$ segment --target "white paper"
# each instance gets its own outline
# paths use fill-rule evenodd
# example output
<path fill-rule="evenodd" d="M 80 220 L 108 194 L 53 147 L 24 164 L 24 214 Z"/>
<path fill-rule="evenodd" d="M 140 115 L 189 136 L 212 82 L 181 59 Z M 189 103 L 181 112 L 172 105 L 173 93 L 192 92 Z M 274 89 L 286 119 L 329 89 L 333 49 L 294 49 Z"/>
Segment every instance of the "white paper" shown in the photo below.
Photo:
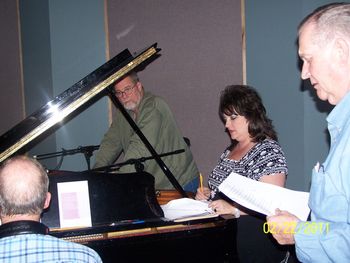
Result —
<path fill-rule="evenodd" d="M 71 182 L 57 183 L 58 195 L 59 210 L 60 226 L 61 228 L 68 227 L 88 227 L 92 226 L 91 219 L 90 207 L 88 185 L 88 181 L 75 181 Z"/>
<path fill-rule="evenodd" d="M 310 212 L 308 205 L 309 193 L 307 192 L 296 191 L 270 184 L 253 180 L 235 173 L 231 173 L 222 183 L 219 187 L 219 190 L 235 202 L 245 207 L 266 215 L 275 215 L 275 209 L 285 210 L 295 215 L 305 222 Z"/>
<path fill-rule="evenodd" d="M 178 199 L 172 200 L 166 204 L 161 206 L 162 209 L 164 213 L 164 217 L 170 220 L 174 220 L 178 219 L 189 218 L 200 217 L 208 215 L 215 215 L 214 211 L 210 208 L 208 206 L 209 203 L 205 201 L 201 201 L 188 198 L 182 198 Z"/>

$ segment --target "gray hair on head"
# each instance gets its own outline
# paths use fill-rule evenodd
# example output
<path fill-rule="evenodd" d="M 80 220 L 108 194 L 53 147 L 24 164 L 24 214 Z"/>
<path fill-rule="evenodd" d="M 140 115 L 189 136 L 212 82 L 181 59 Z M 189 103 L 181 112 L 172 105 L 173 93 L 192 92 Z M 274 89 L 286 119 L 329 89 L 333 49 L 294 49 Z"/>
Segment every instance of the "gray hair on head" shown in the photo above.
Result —
<path fill-rule="evenodd" d="M 312 23 L 315 27 L 313 34 L 313 41 L 319 45 L 323 45 L 326 44 L 337 36 L 345 37 L 350 39 L 350 3 L 332 3 L 327 5 L 322 6 L 316 9 L 310 14 L 300 23 L 299 28 L 299 35 L 305 25 Z"/>
<path fill-rule="evenodd" d="M 17 156 L 6 160 L 6 161 L 1 164 L 0 171 L 0 212 L 1 216 L 8 216 L 26 214 L 38 215 L 42 212 L 45 202 L 48 190 L 49 180 L 46 172 L 42 165 L 36 160 L 26 156 Z"/>

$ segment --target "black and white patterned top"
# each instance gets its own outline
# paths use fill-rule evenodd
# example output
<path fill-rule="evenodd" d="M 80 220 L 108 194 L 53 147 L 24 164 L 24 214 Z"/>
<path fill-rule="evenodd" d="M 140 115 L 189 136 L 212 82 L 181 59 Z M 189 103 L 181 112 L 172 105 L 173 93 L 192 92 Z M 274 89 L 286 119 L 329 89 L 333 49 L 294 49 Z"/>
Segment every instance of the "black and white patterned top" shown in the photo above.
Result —
<path fill-rule="evenodd" d="M 210 175 L 208 179 L 208 184 L 211 191 L 211 199 L 214 199 L 218 191 L 218 187 L 229 175 L 233 171 L 243 176 L 259 181 L 262 176 L 267 175 L 281 173 L 288 175 L 288 170 L 284 154 L 280 146 L 276 141 L 270 139 L 266 139 L 253 146 L 239 161 L 228 159 L 227 157 L 231 150 L 226 149 L 220 157 L 219 161 Z"/>

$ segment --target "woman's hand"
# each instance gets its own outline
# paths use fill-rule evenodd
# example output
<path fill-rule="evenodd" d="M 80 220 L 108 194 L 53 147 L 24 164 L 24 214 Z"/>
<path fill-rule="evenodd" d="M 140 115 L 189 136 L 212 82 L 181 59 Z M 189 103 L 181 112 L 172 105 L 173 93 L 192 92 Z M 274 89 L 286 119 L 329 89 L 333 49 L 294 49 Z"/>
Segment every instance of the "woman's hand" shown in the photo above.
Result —
<path fill-rule="evenodd" d="M 197 192 L 195 198 L 197 200 L 208 200 L 210 198 L 210 194 L 211 192 L 209 188 L 205 187 L 201 188 L 201 187 L 197 189 Z"/>
<path fill-rule="evenodd" d="M 215 212 L 220 215 L 227 214 L 234 214 L 235 210 L 235 207 L 229 203 L 221 199 L 220 200 L 212 201 L 209 205 L 214 211 Z"/>

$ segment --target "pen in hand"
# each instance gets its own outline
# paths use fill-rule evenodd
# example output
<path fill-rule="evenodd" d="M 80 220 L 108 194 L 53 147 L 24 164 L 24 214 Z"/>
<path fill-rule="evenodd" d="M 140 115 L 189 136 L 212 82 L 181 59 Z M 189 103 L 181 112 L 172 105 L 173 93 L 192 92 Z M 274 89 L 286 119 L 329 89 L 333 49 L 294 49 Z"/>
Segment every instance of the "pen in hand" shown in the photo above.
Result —
<path fill-rule="evenodd" d="M 200 185 L 200 189 L 202 193 L 203 191 L 203 177 L 201 173 L 199 173 Z"/>

